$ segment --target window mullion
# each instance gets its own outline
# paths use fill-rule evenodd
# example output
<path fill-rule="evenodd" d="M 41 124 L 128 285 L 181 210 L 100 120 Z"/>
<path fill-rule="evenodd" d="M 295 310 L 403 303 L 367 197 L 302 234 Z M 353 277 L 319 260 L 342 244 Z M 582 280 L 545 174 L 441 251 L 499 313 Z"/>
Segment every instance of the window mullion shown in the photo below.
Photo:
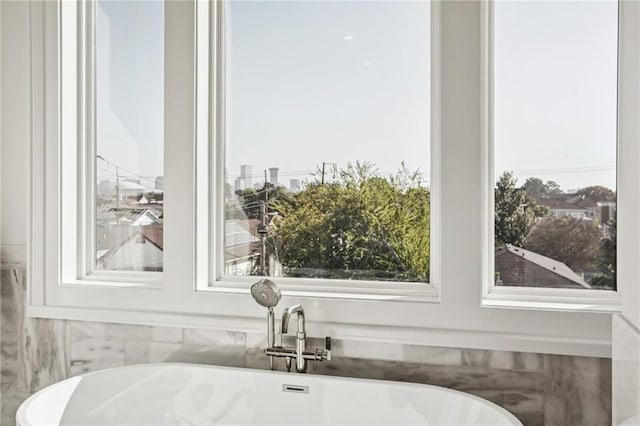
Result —
<path fill-rule="evenodd" d="M 195 278 L 195 185 L 195 70 L 195 3 L 168 1 L 165 5 L 165 103 L 164 107 L 165 125 L 164 156 L 165 160 L 164 197 L 164 216 L 166 220 L 164 232 L 164 290 L 179 290 L 192 289 Z"/>

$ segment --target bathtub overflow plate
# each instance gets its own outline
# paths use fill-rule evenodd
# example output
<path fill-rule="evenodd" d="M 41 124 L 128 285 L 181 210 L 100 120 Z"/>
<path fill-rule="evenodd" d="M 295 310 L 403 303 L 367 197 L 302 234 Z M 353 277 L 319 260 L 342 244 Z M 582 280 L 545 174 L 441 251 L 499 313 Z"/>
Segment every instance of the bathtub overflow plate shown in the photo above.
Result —
<path fill-rule="evenodd" d="M 309 387 L 307 386 L 285 384 L 284 384 L 282 386 L 282 391 L 285 392 L 299 393 L 304 394 L 308 394 L 309 392 Z"/>

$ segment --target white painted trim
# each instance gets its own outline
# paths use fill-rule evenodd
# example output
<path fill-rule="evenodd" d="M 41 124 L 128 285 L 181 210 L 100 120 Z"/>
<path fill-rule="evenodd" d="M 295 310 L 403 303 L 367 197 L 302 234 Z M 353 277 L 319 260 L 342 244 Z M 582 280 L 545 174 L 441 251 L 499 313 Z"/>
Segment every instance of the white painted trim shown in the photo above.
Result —
<path fill-rule="evenodd" d="M 493 278 L 494 274 L 495 258 L 494 248 L 495 244 L 494 209 L 495 204 L 493 174 L 494 166 L 493 133 L 493 61 L 494 29 L 493 25 L 494 1 L 482 1 L 480 14 L 481 20 L 481 37 L 480 41 L 481 57 L 481 124 L 482 128 L 481 141 L 481 158 L 486 169 L 482 174 L 482 191 L 481 195 L 484 208 L 481 209 L 482 220 L 485 225 L 482 235 L 483 266 L 482 283 L 482 294 L 485 299 L 490 293 L 494 286 Z"/>
<path fill-rule="evenodd" d="M 395 293 L 399 298 L 432 302 L 440 302 L 442 240 L 441 239 L 441 126 L 440 58 L 441 44 L 440 24 L 441 18 L 441 6 L 439 1 L 431 2 L 430 17 L 431 34 L 430 43 L 430 71 L 431 75 L 430 88 L 431 93 L 430 164 L 431 213 L 430 222 L 430 283 L 399 283 L 395 282 L 278 278 L 281 288 L 313 293 L 321 292 L 323 287 L 333 298 L 338 294 L 351 299 L 355 293 L 354 289 L 361 291 L 361 298 L 377 297 Z M 225 175 L 225 80 L 226 67 L 225 58 L 225 15 L 224 2 L 216 2 L 214 25 L 212 33 L 213 60 L 216 64 L 213 77 L 216 84 L 215 110 L 212 116 L 217 130 L 214 141 L 215 157 L 211 163 L 214 169 L 213 201 L 210 226 L 214 233 L 210 264 L 212 273 L 208 287 L 198 286 L 200 290 L 221 288 L 222 290 L 237 287 L 234 283 L 239 283 L 246 288 L 255 280 L 224 275 L 224 214 L 219 213 L 224 211 Z"/>
<path fill-rule="evenodd" d="M 3 135 L 2 131 L 3 127 L 2 125 L 3 119 L 3 112 L 2 103 L 3 105 L 2 89 L 3 81 L 2 77 L 3 73 L 2 68 L 2 53 L 4 49 L 2 42 L 2 4 L 0 1 L 0 204 L 2 200 L 2 157 Z M 2 231 L 1 227 L 2 223 L 2 213 L 0 208 L 0 266 L 5 264 L 3 258 L 4 260 L 4 249 L 2 245 Z"/>
<path fill-rule="evenodd" d="M 432 346 L 439 347 L 497 350 L 610 358 L 611 354 L 609 339 L 594 339 L 570 336 L 551 336 L 521 333 L 503 333 L 492 331 L 485 331 L 441 328 L 418 328 L 391 326 L 384 327 L 357 323 L 343 324 L 307 321 L 310 336 L 332 336 L 332 338 L 345 340 Z M 128 310 L 68 308 L 64 307 L 46 308 L 31 306 L 28 310 L 28 316 L 81 321 L 117 322 L 129 324 L 191 328 L 200 328 L 261 334 L 264 333 L 264 315 L 249 317 L 229 317 L 209 315 L 185 315 L 168 312 L 135 312 Z"/>
<path fill-rule="evenodd" d="M 212 72 L 212 85 L 214 89 L 212 103 L 213 108 L 211 116 L 214 128 L 212 156 L 209 164 L 214 166 L 210 173 L 213 184 L 209 193 L 211 213 L 209 218 L 210 251 L 208 284 L 210 285 L 220 280 L 224 271 L 224 260 L 222 256 L 216 256 L 217 253 L 224 253 L 225 248 L 224 243 L 225 234 L 224 223 L 224 215 L 220 207 L 224 208 L 226 153 L 225 149 L 226 133 L 226 89 L 226 51 L 225 26 L 226 10 L 224 1 L 217 1 L 213 10 L 213 15 L 211 20 Z"/>
<path fill-rule="evenodd" d="M 211 86 L 214 77 L 210 74 L 212 58 L 212 51 L 210 35 L 211 20 L 215 6 L 206 1 L 198 1 L 196 5 L 196 88 L 195 92 L 196 102 L 196 134 L 195 177 L 196 230 L 208 230 L 210 213 L 210 188 L 211 176 L 209 164 L 211 164 L 211 146 L 213 139 L 211 135 L 211 100 L 214 99 Z M 195 232 L 196 246 L 195 252 L 196 258 L 195 289 L 206 287 L 208 282 L 209 260 L 209 246 L 210 236 L 209 232 Z"/>
<path fill-rule="evenodd" d="M 166 1 L 165 6 L 165 85 L 164 102 L 165 106 L 164 157 L 164 240 L 164 289 L 171 291 L 193 291 L 196 272 L 196 203 L 195 198 L 196 156 L 196 65 L 195 61 L 196 43 L 196 3 L 188 1 Z"/>
<path fill-rule="evenodd" d="M 443 247 L 442 234 L 442 153 L 442 115 L 441 70 L 442 58 L 441 54 L 442 36 L 442 14 L 440 1 L 433 1 L 431 5 L 430 14 L 431 37 L 430 42 L 430 150 L 430 198 L 431 202 L 430 209 L 430 267 L 429 288 L 423 289 L 427 293 L 431 293 L 433 301 L 441 302 L 442 276 L 442 251 Z"/>
<path fill-rule="evenodd" d="M 43 22 L 44 6 L 41 2 L 31 2 L 29 5 L 30 9 L 31 53 L 31 115 L 31 132 L 32 142 L 30 146 L 30 156 L 31 160 L 29 178 L 30 199 L 28 236 L 29 246 L 27 260 L 29 267 L 29 275 L 36 280 L 44 280 L 45 275 L 44 266 L 41 261 L 44 253 L 44 238 L 37 238 L 37 236 L 44 236 L 45 230 L 44 216 L 33 215 L 33 211 L 44 211 L 46 202 L 43 196 L 44 190 L 45 174 L 41 162 L 45 157 L 44 144 L 39 142 L 44 140 L 46 131 L 44 118 L 45 78 L 44 54 L 45 50 L 44 28 L 37 22 Z M 28 291 L 30 299 L 37 303 L 44 303 L 44 298 L 42 294 L 34 292 L 34 288 L 30 287 Z M 39 260 L 33 263 L 32 259 Z"/>
<path fill-rule="evenodd" d="M 78 112 L 83 129 L 82 138 L 79 149 L 82 154 L 82 161 L 84 173 L 79 190 L 80 198 L 79 202 L 81 219 L 78 231 L 81 236 L 79 243 L 78 275 L 82 277 L 88 276 L 96 272 L 96 191 L 97 180 L 96 169 L 97 139 L 96 126 L 97 107 L 96 102 L 96 79 L 95 75 L 96 65 L 95 51 L 94 49 L 96 36 L 95 32 L 97 0 L 89 0 L 79 4 L 81 12 L 78 32 L 81 36 L 81 45 L 79 61 L 83 78 L 79 85 L 82 89 L 82 106 Z"/>
<path fill-rule="evenodd" d="M 334 337 L 357 340 L 390 341 L 438 346 L 463 347 L 600 356 L 610 356 L 611 315 L 597 312 L 541 309 L 510 309 L 482 307 L 482 283 L 486 276 L 486 259 L 482 253 L 492 220 L 459 213 L 460 198 L 481 210 L 487 198 L 486 166 L 480 136 L 487 131 L 483 126 L 482 89 L 478 76 L 482 68 L 480 2 L 434 2 L 442 19 L 439 39 L 432 40 L 432 73 L 439 81 L 431 91 L 440 106 L 434 114 L 432 161 L 440 159 L 433 169 L 440 178 L 432 214 L 440 215 L 437 241 L 432 247 L 433 254 L 440 257 L 437 284 L 441 291 L 428 286 L 413 289 L 410 283 L 392 287 L 379 283 L 331 283 L 336 287 L 328 289 L 317 282 L 302 288 L 293 280 L 282 280 L 283 298 L 280 307 L 299 302 L 305 306 L 312 336 L 330 335 Z M 196 210 L 180 214 L 189 237 L 174 246 L 188 248 L 172 259 L 188 259 L 181 264 L 190 270 L 183 275 L 173 272 L 164 276 L 166 285 L 161 292 L 130 280 L 130 286 L 116 288 L 103 281 L 91 282 L 61 275 L 58 267 L 61 256 L 58 246 L 61 212 L 58 208 L 60 185 L 58 180 L 60 137 L 59 133 L 57 3 L 45 2 L 33 6 L 45 8 L 44 37 L 34 40 L 32 55 L 44 58 L 42 67 L 34 60 L 33 84 L 45 87 L 33 91 L 32 179 L 28 314 L 32 316 L 97 321 L 155 324 L 257 332 L 263 332 L 264 309 L 254 303 L 248 294 L 248 281 L 226 280 L 208 291 L 193 292 L 195 268 L 192 255 L 196 243 L 187 219 L 193 219 Z M 223 84 L 222 63 L 213 61 L 209 64 L 215 71 L 210 86 L 214 99 L 209 101 L 214 108 L 219 108 Z M 197 171 L 187 167 L 175 181 L 175 188 L 187 188 Z M 219 28 L 209 34 L 212 49 L 219 49 L 224 45 Z M 209 138 L 224 138 L 224 130 L 219 121 L 211 123 Z M 210 9 L 212 22 L 222 20 L 222 1 Z M 203 106 L 188 88 L 183 94 L 188 105 Z M 209 244 L 218 244 L 221 230 L 210 227 L 204 234 L 214 233 Z M 196 127 L 198 139 L 189 149 L 198 149 L 205 135 L 202 127 Z M 218 165 L 224 154 L 220 149 L 209 152 L 214 163 Z M 212 185 L 221 185 L 224 173 L 218 168 Z M 42 23 L 34 12 L 32 30 Z M 37 232 L 40 227 L 46 238 L 44 248 Z M 217 278 L 220 271 L 210 267 L 211 278 Z M 202 69 L 195 68 L 192 75 L 202 77 Z M 199 209 L 191 199 L 187 201 L 188 208 Z M 44 123 L 36 122 L 40 110 Z M 640 164 L 640 159 L 631 159 L 633 164 Z M 451 165 L 437 170 L 438 164 Z M 192 153 L 187 156 L 194 165 Z"/>
<path fill-rule="evenodd" d="M 494 184 L 494 68 L 494 0 L 481 2 L 481 81 L 482 150 L 483 166 L 482 180 L 483 184 L 482 190 L 484 226 L 482 239 L 483 263 L 484 268 L 482 284 L 483 291 L 482 306 L 536 309 L 560 309 L 611 312 L 620 312 L 622 307 L 622 291 L 617 291 L 543 288 L 499 286 L 495 285 L 495 240 L 494 217 L 495 213 Z M 618 158 L 618 187 L 622 183 L 623 190 L 630 183 L 640 181 L 623 178 L 627 172 L 627 163 Z M 618 132 L 618 147 L 629 145 L 629 139 L 621 137 Z M 619 29 L 620 39 L 626 38 L 630 34 L 622 34 L 622 29 Z M 619 90 L 619 100 L 629 96 Z M 619 106 L 619 114 L 623 111 Z M 618 193 L 620 199 L 620 187 Z"/>
<path fill-rule="evenodd" d="M 618 157 L 619 170 L 618 175 L 618 245 L 617 249 L 618 289 L 623 298 L 623 308 L 622 312 L 627 319 L 636 326 L 640 325 L 640 288 L 638 284 L 640 273 L 640 146 L 640 69 L 640 3 L 633 1 L 620 1 L 620 43 L 619 59 L 620 63 L 618 85 L 619 98 L 618 131 L 619 138 Z"/>
<path fill-rule="evenodd" d="M 81 58 L 81 47 L 80 33 L 77 29 L 80 22 L 80 4 L 76 2 L 61 2 L 59 9 L 59 28 L 69 30 L 59 32 L 60 42 L 58 49 L 60 57 L 59 71 L 60 85 L 60 138 L 57 145 L 60 154 L 55 169 L 57 178 L 60 182 L 58 187 L 60 202 L 55 204 L 58 210 L 60 237 L 59 253 L 60 257 L 60 273 L 63 280 L 73 280 L 78 278 L 77 264 L 80 258 L 78 247 L 80 240 L 78 233 L 81 214 L 78 198 L 79 178 L 82 174 L 80 170 L 83 163 L 79 147 L 85 141 L 81 129 L 81 117 L 80 108 L 82 104 L 79 77 Z"/>

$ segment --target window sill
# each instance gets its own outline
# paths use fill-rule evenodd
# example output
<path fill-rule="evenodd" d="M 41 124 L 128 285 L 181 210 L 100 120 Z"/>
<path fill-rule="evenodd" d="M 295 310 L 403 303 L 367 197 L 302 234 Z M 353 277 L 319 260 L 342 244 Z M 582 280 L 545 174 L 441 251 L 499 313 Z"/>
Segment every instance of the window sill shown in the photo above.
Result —
<path fill-rule="evenodd" d="M 598 302 L 564 301 L 544 301 L 522 300 L 506 300 L 484 299 L 482 303 L 482 307 L 488 308 L 523 309 L 541 311 L 581 312 L 602 313 L 608 314 L 619 313 L 622 311 L 622 301 L 614 302 Z"/>
<path fill-rule="evenodd" d="M 330 336 L 334 339 L 442 347 L 480 349 L 602 357 L 611 357 L 611 317 L 605 309 L 587 309 L 574 306 L 569 310 L 560 308 L 560 304 L 522 303 L 518 306 L 512 301 L 492 301 L 493 305 L 476 303 L 472 305 L 436 303 L 424 295 L 430 290 L 422 288 L 422 297 L 395 290 L 395 294 L 356 294 L 323 287 L 323 294 L 314 289 L 292 290 L 290 285 L 282 284 L 283 297 L 276 310 L 277 316 L 285 306 L 300 303 L 305 308 L 309 337 Z M 218 286 L 195 292 L 179 292 L 117 287 L 57 286 L 61 297 L 40 304 L 30 300 L 27 315 L 35 317 L 189 328 L 203 328 L 259 334 L 265 333 L 266 310 L 252 301 L 247 284 L 231 283 L 223 288 L 219 282 Z M 489 307 L 514 309 L 485 309 Z"/>
<path fill-rule="evenodd" d="M 278 277 L 274 279 L 285 297 L 300 298 L 309 300 L 316 299 L 378 301 L 412 302 L 423 303 L 440 303 L 439 293 L 436 287 L 430 284 L 422 283 L 408 283 L 402 282 L 394 283 L 369 281 L 327 280 L 317 281 Z M 249 287 L 258 278 L 225 277 L 225 279 L 208 286 L 197 289 L 202 292 L 223 293 L 241 293 L 246 294 Z"/>
<path fill-rule="evenodd" d="M 558 289 L 546 288 L 512 287 L 494 287 L 483 298 L 481 306 L 487 308 L 525 309 L 529 310 L 570 312 L 577 313 L 618 313 L 622 311 L 622 298 L 619 292 L 604 290 Z"/>

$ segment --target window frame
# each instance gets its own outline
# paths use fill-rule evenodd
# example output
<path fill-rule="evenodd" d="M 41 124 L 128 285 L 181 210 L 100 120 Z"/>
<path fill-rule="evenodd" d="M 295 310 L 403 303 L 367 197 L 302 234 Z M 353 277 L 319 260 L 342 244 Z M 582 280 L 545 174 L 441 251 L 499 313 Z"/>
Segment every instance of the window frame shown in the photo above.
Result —
<path fill-rule="evenodd" d="M 440 193 L 440 161 L 438 145 L 432 142 L 439 136 L 439 121 L 434 121 L 434 115 L 432 111 L 430 134 L 430 197 L 431 201 L 430 220 L 430 275 L 428 283 L 334 279 L 326 280 L 277 277 L 278 286 L 287 293 L 331 298 L 342 297 L 350 299 L 378 299 L 393 296 L 413 301 L 440 303 L 440 211 L 433 207 L 438 205 Z M 225 81 L 226 73 L 225 50 L 225 1 L 217 1 L 212 9 L 215 16 L 212 20 L 210 39 L 212 48 L 211 57 L 216 65 L 211 70 L 217 96 L 213 96 L 214 110 L 212 117 L 216 131 L 212 136 L 212 144 L 215 148 L 209 163 L 215 174 L 214 183 L 209 194 L 213 200 L 208 226 L 215 231 L 209 248 L 209 266 L 208 283 L 198 280 L 197 291 L 226 291 L 230 289 L 245 289 L 258 278 L 224 275 L 224 214 L 220 214 L 224 209 L 225 178 L 224 174 L 226 157 L 225 152 Z M 439 104 L 437 89 L 438 76 L 434 74 L 438 60 L 434 47 L 439 43 L 439 34 L 437 25 L 439 9 L 438 3 L 434 1 L 430 10 L 431 40 L 430 62 L 431 80 L 431 105 Z M 202 175 L 198 181 L 203 181 L 206 177 Z"/>
<path fill-rule="evenodd" d="M 621 290 L 618 286 L 618 291 L 589 289 L 563 289 L 532 287 L 496 286 L 494 281 L 495 273 L 495 226 L 490 226 L 486 235 L 485 250 L 487 257 L 485 261 L 488 271 L 484 275 L 482 305 L 488 307 L 498 307 L 587 310 L 613 312 L 620 311 L 622 303 Z M 486 171 L 484 175 L 486 191 L 483 195 L 490 207 L 491 214 L 489 219 L 493 225 L 495 200 L 494 179 L 494 99 L 494 74 L 493 70 L 494 44 L 494 0 L 483 3 L 481 17 L 483 26 L 482 35 L 482 67 L 483 71 L 482 86 L 483 98 L 482 102 L 483 128 L 482 134 Z M 620 92 L 620 52 L 617 67 L 618 80 L 617 107 L 617 117 L 621 111 L 620 105 L 624 96 Z M 617 168 L 619 168 L 621 139 L 620 120 L 619 117 L 616 130 Z M 618 2 L 618 50 L 622 49 L 620 45 L 622 26 L 622 4 L 624 0 Z M 621 173 L 617 170 L 618 187 L 623 179 Z"/>
<path fill-rule="evenodd" d="M 611 312 L 619 311 L 622 295 L 632 284 L 637 267 L 625 267 L 619 255 L 619 291 L 612 300 L 593 296 L 594 291 L 539 289 L 531 293 L 512 287 L 506 296 L 490 289 L 491 275 L 493 218 L 490 122 L 489 2 L 431 2 L 431 80 L 432 222 L 432 280 L 436 293 L 410 288 L 412 284 L 357 283 L 313 282 L 300 286 L 294 279 L 282 280 L 283 300 L 279 307 L 302 302 L 308 315 L 309 335 L 427 345 L 610 357 L 611 351 Z M 35 317 L 211 328 L 262 333 L 264 328 L 264 309 L 252 302 L 245 279 L 217 282 L 218 273 L 211 263 L 222 234 L 218 226 L 210 226 L 209 217 L 216 223 L 224 172 L 207 166 L 224 158 L 220 145 L 209 142 L 223 139 L 224 73 L 218 55 L 223 44 L 222 20 L 223 2 L 169 2 L 192 5 L 197 61 L 190 65 L 195 76 L 192 89 L 182 90 L 181 106 L 190 105 L 182 119 L 192 124 L 193 142 L 184 156 L 185 147 L 174 144 L 165 149 L 165 159 L 186 157 L 189 164 L 166 164 L 184 171 L 179 178 L 165 180 L 165 192 L 188 188 L 177 199 L 186 210 L 171 209 L 170 197 L 164 210 L 173 214 L 175 224 L 164 231 L 168 238 L 162 290 L 133 281 L 119 287 L 104 281 L 79 280 L 77 276 L 65 277 L 60 273 L 62 232 L 60 220 L 79 223 L 60 208 L 65 190 L 77 200 L 77 187 L 59 182 L 61 144 L 78 142 L 77 133 L 69 138 L 59 130 L 64 119 L 59 89 L 73 83 L 72 76 L 63 73 L 64 81 L 59 83 L 59 2 L 31 3 L 32 129 L 30 176 L 30 225 L 28 315 Z M 639 115 L 640 91 L 629 91 L 619 98 L 619 227 L 638 232 L 638 218 L 627 212 L 638 211 L 640 196 L 638 192 L 640 153 L 633 143 L 640 134 L 640 127 L 628 122 Z M 621 45 L 640 31 L 640 7 L 620 22 Z M 638 61 L 629 60 L 620 76 L 619 86 L 638 87 Z M 619 250 L 626 249 L 625 259 L 640 259 L 640 244 L 619 232 Z M 630 53 L 620 52 L 623 59 L 632 54 L 632 44 L 623 44 Z M 69 262 L 79 263 L 76 256 L 64 257 Z M 467 215 L 470 205 L 479 215 Z M 622 1 L 620 8 L 633 8 Z"/>

